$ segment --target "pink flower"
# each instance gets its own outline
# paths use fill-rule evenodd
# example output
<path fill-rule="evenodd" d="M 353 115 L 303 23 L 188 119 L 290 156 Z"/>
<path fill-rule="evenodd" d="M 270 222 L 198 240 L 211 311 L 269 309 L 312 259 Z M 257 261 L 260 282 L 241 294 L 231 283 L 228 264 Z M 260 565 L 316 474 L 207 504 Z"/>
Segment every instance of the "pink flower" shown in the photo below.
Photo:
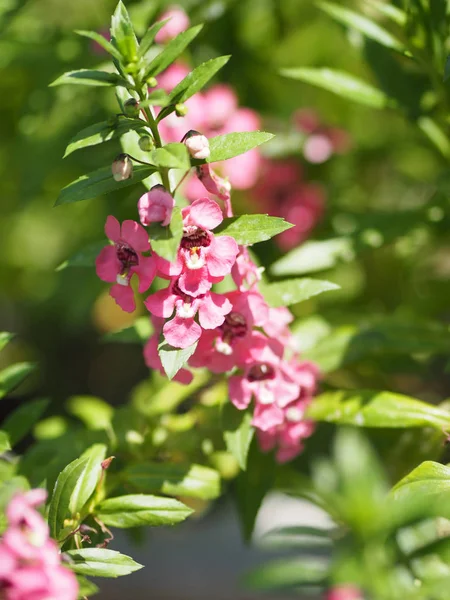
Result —
<path fill-rule="evenodd" d="M 268 307 L 263 298 L 256 290 L 243 292 L 236 290 L 225 295 L 232 305 L 232 310 L 226 315 L 223 323 L 216 329 L 203 332 L 196 350 L 189 362 L 191 366 L 199 368 L 204 367 L 216 373 L 221 373 L 229 371 L 235 366 L 245 363 L 246 358 L 255 339 L 259 343 L 259 334 L 253 335 L 253 327 L 260 327 L 267 319 Z"/>
<path fill-rule="evenodd" d="M 156 274 L 156 265 L 154 257 L 146 257 L 141 254 L 151 249 L 147 233 L 143 227 L 134 221 L 126 219 L 121 226 L 115 217 L 108 216 L 105 227 L 106 236 L 115 244 L 104 247 L 96 260 L 96 271 L 99 278 L 107 282 L 114 283 L 110 290 L 110 294 L 124 311 L 133 312 L 136 307 L 133 290 L 130 285 L 131 278 L 135 273 L 139 279 L 139 292 L 143 293 L 149 288 Z"/>
<path fill-rule="evenodd" d="M 261 274 L 263 269 L 257 267 L 251 259 L 247 248 L 241 246 L 239 253 L 233 266 L 231 274 L 234 282 L 240 291 L 254 288 L 261 279 Z"/>
<path fill-rule="evenodd" d="M 225 296 L 208 292 L 195 297 L 189 296 L 180 288 L 179 279 L 173 279 L 168 287 L 151 295 L 146 299 L 145 304 L 150 313 L 157 317 L 168 319 L 163 328 L 163 332 L 166 342 L 175 348 L 185 348 L 195 343 L 200 337 L 203 329 L 214 329 L 223 323 L 226 315 L 231 311 L 232 305 Z M 194 320 L 198 313 L 198 323 Z"/>
<path fill-rule="evenodd" d="M 210 151 L 209 142 L 207 137 L 194 130 L 190 130 L 190 131 L 186 133 L 183 139 L 191 157 L 195 159 L 203 160 L 210 156 Z"/>
<path fill-rule="evenodd" d="M 294 114 L 294 122 L 298 129 L 307 136 L 303 147 L 303 154 L 307 161 L 316 164 L 322 163 L 329 159 L 334 153 L 345 153 L 351 148 L 351 139 L 349 135 L 345 130 L 331 127 L 327 127 L 321 124 L 318 114 L 315 110 L 306 108 L 307 109 L 301 109 Z"/>
<path fill-rule="evenodd" d="M 359 588 L 351 584 L 339 584 L 330 589 L 327 594 L 326 600 L 364 600 L 364 596 Z"/>
<path fill-rule="evenodd" d="M 6 510 L 6 515 L 8 522 L 8 527 L 0 542 L 0 589 L 5 600 L 76 600 L 78 593 L 78 585 L 74 573 L 62 566 L 60 554 L 56 542 L 50 539 L 47 525 L 41 515 L 35 510 L 36 506 L 44 501 L 46 497 L 45 490 L 36 489 L 13 497 Z"/>
<path fill-rule="evenodd" d="M 160 30 L 155 37 L 155 41 L 159 44 L 165 44 L 187 29 L 190 24 L 189 17 L 180 6 L 171 6 L 161 16 L 160 21 L 170 19 Z"/>
<path fill-rule="evenodd" d="M 212 170 L 209 164 L 205 164 L 197 167 L 197 175 L 198 179 L 209 193 L 214 195 L 221 199 L 224 203 L 225 209 L 225 214 L 228 218 L 232 216 L 231 197 L 231 186 L 229 182 L 218 175 Z M 188 187 L 187 191 L 189 191 Z"/>
<path fill-rule="evenodd" d="M 140 220 L 143 226 L 147 226 L 154 222 L 161 222 L 162 227 L 170 224 L 173 209 L 175 205 L 175 200 L 165 188 L 162 184 L 158 184 L 150 188 L 152 189 L 141 197 L 138 202 L 138 209 Z"/>
<path fill-rule="evenodd" d="M 148 341 L 144 347 L 144 358 L 146 365 L 150 368 L 159 371 L 163 376 L 165 373 L 158 353 L 159 333 L 155 333 Z M 187 385 L 192 382 L 193 376 L 189 370 L 182 368 L 178 372 L 174 378 L 175 381 Z"/>
<path fill-rule="evenodd" d="M 216 228 L 223 220 L 222 213 L 217 203 L 207 198 L 203 198 L 193 202 L 191 206 L 183 208 L 183 234 L 177 259 L 173 264 L 163 259 L 158 258 L 158 269 L 163 277 L 178 277 L 178 286 L 182 292 L 194 297 L 202 295 L 211 289 L 212 284 L 221 280 L 230 273 L 238 252 L 238 246 L 234 239 L 228 236 L 214 236 L 211 230 Z"/>
<path fill-rule="evenodd" d="M 329 137 L 322 133 L 317 133 L 309 136 L 306 140 L 303 147 L 303 153 L 306 160 L 311 163 L 318 164 L 325 162 L 333 155 L 333 145 Z"/>

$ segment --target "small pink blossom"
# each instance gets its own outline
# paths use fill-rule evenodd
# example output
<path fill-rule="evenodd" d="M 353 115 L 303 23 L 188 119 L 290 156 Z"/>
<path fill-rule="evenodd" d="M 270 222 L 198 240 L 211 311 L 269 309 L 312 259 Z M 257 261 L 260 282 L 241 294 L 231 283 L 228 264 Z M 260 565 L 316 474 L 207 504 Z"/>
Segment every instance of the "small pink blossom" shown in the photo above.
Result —
<path fill-rule="evenodd" d="M 183 139 L 191 157 L 195 159 L 203 160 L 210 156 L 210 151 L 209 142 L 206 136 L 203 135 L 196 131 L 192 130 L 185 135 Z"/>
<path fill-rule="evenodd" d="M 329 137 L 322 133 L 317 133 L 309 136 L 305 142 L 303 148 L 303 153 L 306 160 L 313 164 L 319 164 L 327 161 L 333 155 L 333 145 Z"/>
<path fill-rule="evenodd" d="M 262 277 L 261 274 L 264 269 L 257 267 L 250 257 L 248 250 L 245 247 L 241 246 L 235 263 L 233 266 L 231 273 L 233 280 L 239 290 L 243 291 L 251 289 L 255 287 Z"/>
<path fill-rule="evenodd" d="M 147 233 L 143 227 L 133 220 L 125 220 L 121 225 L 114 216 L 108 216 L 105 227 L 106 236 L 115 244 L 104 247 L 96 260 L 96 271 L 99 278 L 104 281 L 114 283 L 110 290 L 110 294 L 124 311 L 133 312 L 136 307 L 133 290 L 130 285 L 131 277 L 136 274 L 139 280 L 138 290 L 141 294 L 149 288 L 156 274 L 156 265 L 154 257 L 145 257 L 142 253 L 150 250 L 150 246 Z"/>
<path fill-rule="evenodd" d="M 364 597 L 361 591 L 358 587 L 351 584 L 339 584 L 330 589 L 327 594 L 326 600 L 364 600 Z"/>
<path fill-rule="evenodd" d="M 147 226 L 154 222 L 161 222 L 161 226 L 166 226 L 170 223 L 175 201 L 171 195 L 162 184 L 158 184 L 150 188 L 152 189 L 141 197 L 138 202 L 138 209 L 140 220 L 143 226 Z"/>
<path fill-rule="evenodd" d="M 160 30 L 155 37 L 155 41 L 159 44 L 164 44 L 168 42 L 184 31 L 189 28 L 190 23 L 188 15 L 185 12 L 180 6 L 171 6 L 161 16 L 159 20 L 162 21 L 168 19 L 170 19 Z"/>
<path fill-rule="evenodd" d="M 205 164 L 197 167 L 197 175 L 198 179 L 209 193 L 214 195 L 221 199 L 224 203 L 225 209 L 225 216 L 230 217 L 232 216 L 231 198 L 231 186 L 228 180 L 222 178 L 212 170 L 209 164 Z M 187 195 L 190 200 L 191 198 Z M 188 187 L 187 191 L 189 191 Z"/>
<path fill-rule="evenodd" d="M 306 139 L 303 146 L 303 153 L 306 160 L 311 163 L 318 164 L 325 162 L 335 153 L 341 154 L 347 152 L 351 146 L 351 139 L 349 133 L 342 129 L 333 127 L 328 127 L 322 124 L 316 111 L 307 108 L 301 109 L 294 114 L 294 122 L 297 127 L 302 133 L 306 134 Z"/>
<path fill-rule="evenodd" d="M 211 230 L 215 229 L 223 220 L 222 212 L 216 202 L 207 198 L 195 200 L 190 206 L 182 208 L 183 224 L 183 235 L 178 253 L 177 260 L 172 263 L 160 258 L 158 260 L 158 270 L 163 277 L 177 277 L 179 286 L 182 292 L 194 297 L 204 294 L 210 290 L 213 284 L 221 280 L 230 273 L 238 252 L 238 246 L 234 239 L 229 236 L 214 236 Z"/>
<path fill-rule="evenodd" d="M 195 343 L 200 337 L 203 329 L 214 329 L 223 323 L 226 315 L 231 311 L 232 306 L 228 299 L 222 295 L 208 292 L 195 297 L 189 296 L 180 288 L 179 279 L 173 279 L 167 288 L 151 295 L 146 299 L 145 304 L 150 313 L 156 317 L 163 318 L 167 320 L 163 327 L 163 333 L 166 341 L 172 346 L 178 348 L 185 348 Z M 195 319 L 198 313 L 198 324 Z"/>

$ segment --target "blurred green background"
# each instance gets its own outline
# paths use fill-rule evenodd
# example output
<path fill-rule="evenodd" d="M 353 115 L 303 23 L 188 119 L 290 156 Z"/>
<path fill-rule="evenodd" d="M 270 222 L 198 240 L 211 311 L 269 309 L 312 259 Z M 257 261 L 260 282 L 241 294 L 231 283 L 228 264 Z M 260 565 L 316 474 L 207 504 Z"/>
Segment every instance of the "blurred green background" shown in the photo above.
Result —
<path fill-rule="evenodd" d="M 450 381 L 441 352 L 426 352 L 438 337 L 437 350 L 443 348 L 442 330 L 428 325 L 429 319 L 445 324 L 449 321 L 450 273 L 447 196 L 439 192 L 436 183 L 445 175 L 448 163 L 421 133 L 414 121 L 433 93 L 422 73 L 404 57 L 392 57 L 388 51 L 335 23 L 310 0 L 181 0 L 193 23 L 207 21 L 190 57 L 194 65 L 220 53 L 234 55 L 219 77 L 235 87 L 242 105 L 252 107 L 262 115 L 266 130 L 279 133 L 278 144 L 267 152 L 294 156 L 303 166 L 306 180 L 318 181 L 327 189 L 326 214 L 312 236 L 317 240 L 345 240 L 335 265 L 327 269 L 309 269 L 315 275 L 338 282 L 343 290 L 318 301 L 312 299 L 293 310 L 302 320 L 298 329 L 302 345 L 315 358 L 323 359 L 324 348 L 335 355 L 324 357 L 329 371 L 327 386 L 391 388 L 436 401 L 447 397 Z M 124 401 L 131 387 L 146 374 L 139 347 L 101 343 L 101 334 L 131 322 L 114 306 L 92 268 L 56 269 L 69 256 L 102 238 L 106 215 L 134 218 L 135 203 L 143 189 L 138 185 L 121 192 L 84 202 L 52 208 L 60 189 L 79 175 L 110 163 L 120 150 L 115 141 L 62 158 L 67 143 L 77 131 L 117 111 L 112 90 L 75 86 L 47 87 L 62 71 L 99 65 L 107 58 L 96 53 L 89 41 L 74 34 L 73 29 L 106 30 L 116 0 L 3 0 L 0 7 L 1 128 L 0 145 L 0 234 L 2 259 L 0 263 L 0 328 L 19 332 L 21 336 L 2 357 L 3 363 L 26 357 L 39 362 L 39 375 L 27 385 L 60 403 L 72 393 L 92 393 L 115 403 Z M 389 91 L 404 102 L 402 111 L 376 111 L 354 104 L 320 89 L 279 76 L 281 67 L 327 66 L 345 70 Z M 319 165 L 307 165 L 298 149 L 287 146 L 294 111 L 302 107 L 314 107 L 324 124 L 345 128 L 353 139 L 351 151 Z M 126 3 L 140 35 L 168 3 L 150 0 Z M 272 242 L 256 248 L 259 258 L 267 265 L 283 256 Z M 343 324 L 353 331 L 343 344 L 332 335 Z M 383 352 L 386 335 L 403 348 Z M 349 7 L 368 9 L 365 2 L 341 2 Z M 309 254 L 298 269 L 299 274 L 308 271 Z M 239 208 L 246 208 L 246 195 L 239 195 Z M 319 341 L 319 355 L 310 349 Z M 429 345 L 421 352 L 424 335 Z M 319 256 L 329 251 L 319 247 Z"/>

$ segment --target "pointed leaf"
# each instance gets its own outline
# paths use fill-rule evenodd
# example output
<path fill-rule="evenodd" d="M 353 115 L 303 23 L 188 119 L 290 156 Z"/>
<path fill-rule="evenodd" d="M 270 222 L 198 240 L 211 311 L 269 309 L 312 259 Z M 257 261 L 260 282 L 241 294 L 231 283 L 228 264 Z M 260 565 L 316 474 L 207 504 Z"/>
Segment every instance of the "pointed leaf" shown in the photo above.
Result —
<path fill-rule="evenodd" d="M 156 76 L 163 71 L 174 62 L 190 43 L 199 33 L 203 26 L 200 24 L 181 33 L 169 42 L 160 53 L 149 64 L 146 69 L 144 79 L 150 76 Z"/>
<path fill-rule="evenodd" d="M 184 366 L 195 351 L 197 347 L 197 342 L 188 347 L 183 349 L 175 348 L 169 345 L 165 340 L 158 345 L 158 353 L 165 372 L 169 380 L 172 380 L 178 372 Z"/>
<path fill-rule="evenodd" d="M 132 185 L 141 181 L 156 171 L 155 167 L 149 166 L 134 166 L 132 178 L 117 182 L 113 178 L 110 167 L 106 167 L 82 176 L 62 189 L 56 202 L 55 206 L 89 199 Z"/>
<path fill-rule="evenodd" d="M 138 55 L 138 44 L 132 23 L 126 8 L 121 0 L 119 2 L 113 15 L 111 21 L 111 37 L 123 57 L 126 64 L 136 60 Z"/>
<path fill-rule="evenodd" d="M 229 159 L 242 154 L 265 143 L 273 138 L 274 134 L 258 131 L 252 131 L 250 132 L 239 132 L 226 134 L 214 137 L 209 140 L 210 150 L 210 155 L 206 162 L 211 163 Z"/>
<path fill-rule="evenodd" d="M 80 600 L 84 600 L 84 598 L 89 597 L 99 592 L 99 587 L 91 581 L 80 575 L 78 575 L 77 580 L 79 588 L 78 591 L 78 597 Z"/>
<path fill-rule="evenodd" d="M 280 217 L 273 217 L 263 214 L 245 215 L 225 219 L 213 232 L 217 235 L 225 235 L 233 237 L 239 245 L 249 245 L 267 240 L 284 231 L 294 226 Z"/>
<path fill-rule="evenodd" d="M 273 307 L 289 306 L 306 300 L 312 297 L 323 293 L 324 292 L 340 289 L 340 286 L 334 283 L 326 281 L 306 278 L 299 278 L 271 283 L 260 283 L 260 290 L 268 304 Z"/>
<path fill-rule="evenodd" d="M 126 528 L 146 525 L 153 526 L 173 525 L 186 519 L 194 511 L 175 499 L 142 494 L 137 494 L 117 497 L 105 500 L 96 507 L 96 516 L 106 525 L 121 528 Z"/>
<path fill-rule="evenodd" d="M 380 12 L 381 14 L 390 19 L 398 25 L 403 26 L 407 23 L 407 14 L 402 10 L 397 7 L 390 4 L 381 0 L 366 0 L 366 2 Z"/>
<path fill-rule="evenodd" d="M 390 106 L 395 107 L 395 101 L 387 96 L 380 90 L 349 74 L 341 71 L 324 68 L 308 68 L 300 68 L 282 69 L 281 74 L 287 77 L 305 82 L 319 87 L 332 92 L 337 95 L 369 107 L 377 109 L 383 109 Z"/>
<path fill-rule="evenodd" d="M 231 402 L 227 402 L 223 408 L 222 421 L 222 425 L 224 433 L 224 439 L 228 450 L 236 459 L 241 469 L 245 471 L 247 466 L 247 457 L 254 434 L 254 429 L 251 424 L 252 416 L 251 411 L 243 411 L 236 409 Z"/>
<path fill-rule="evenodd" d="M 130 557 L 122 554 L 116 551 L 98 548 L 85 548 L 78 550 L 71 550 L 65 553 L 72 561 L 66 565 L 76 573 L 88 576 L 117 578 L 116 577 L 130 574 L 142 568 L 142 565 L 138 564 Z"/>
<path fill-rule="evenodd" d="M 8 434 L 6 431 L 0 430 L 0 454 L 2 454 L 7 451 L 11 450 L 11 446 Z"/>
<path fill-rule="evenodd" d="M 82 69 L 77 71 L 66 72 L 50 84 L 50 86 L 55 86 L 67 84 L 74 84 L 92 86 L 121 86 L 128 87 L 128 82 L 118 75 L 113 73 L 95 70 Z"/>
<path fill-rule="evenodd" d="M 105 459 L 107 447 L 103 444 L 94 444 L 80 456 L 80 460 L 85 461 L 84 467 L 79 476 L 71 495 L 68 508 L 71 514 L 75 515 L 81 511 L 83 507 L 95 491 L 102 470 L 101 463 Z"/>
<path fill-rule="evenodd" d="M 45 411 L 50 401 L 46 399 L 36 399 L 38 400 L 28 401 L 18 408 L 6 418 L 3 424 L 3 429 L 9 434 L 10 442 L 13 447 L 26 436 Z"/>
<path fill-rule="evenodd" d="M 99 241 L 86 245 L 85 247 L 70 258 L 66 260 L 57 267 L 56 271 L 61 271 L 68 267 L 87 267 L 91 268 L 95 266 L 95 261 L 101 250 L 109 243 L 105 241 Z"/>
<path fill-rule="evenodd" d="M 129 119 L 121 116 L 113 126 L 107 121 L 100 122 L 92 125 L 82 130 L 73 137 L 66 149 L 64 156 L 65 158 L 76 150 L 100 144 L 120 137 L 129 130 L 140 130 L 144 129 L 148 126 L 144 121 L 137 119 Z"/>
<path fill-rule="evenodd" d="M 171 143 L 156 149 L 152 153 L 152 163 L 159 167 L 180 169 L 187 170 L 191 167 L 189 155 L 188 151 L 185 145 L 181 143 Z"/>
<path fill-rule="evenodd" d="M 450 413 L 434 406 L 403 395 L 385 391 L 359 390 L 327 392 L 316 397 L 306 411 L 306 416 L 314 420 L 353 425 L 364 427 L 400 428 L 430 426 L 442 431 L 450 431 Z"/>
<path fill-rule="evenodd" d="M 68 399 L 67 406 L 68 412 L 81 420 L 88 429 L 96 430 L 109 429 L 114 415 L 114 411 L 113 407 L 102 399 L 92 396 L 74 396 Z"/>
<path fill-rule="evenodd" d="M 175 464 L 147 462 L 128 466 L 123 473 L 124 480 L 141 492 L 160 492 L 164 494 L 171 495 L 194 497 L 206 500 L 214 499 L 220 495 L 220 476 L 216 470 L 198 465 Z"/>
<path fill-rule="evenodd" d="M 36 369 L 36 365 L 34 363 L 26 362 L 22 362 L 11 365 L 0 371 L 0 399 L 13 390 L 18 386 Z"/>
<path fill-rule="evenodd" d="M 245 584 L 252 589 L 261 590 L 274 590 L 290 588 L 297 588 L 302 585 L 310 587 L 326 585 L 330 570 L 327 561 L 322 558 L 315 558 L 307 556 L 302 557 L 286 558 L 280 559 L 264 565 L 253 570 L 250 574 L 245 577 Z"/>
<path fill-rule="evenodd" d="M 278 276 L 304 274 L 331 268 L 340 262 L 348 262 L 354 258 L 354 253 L 352 241 L 343 237 L 328 240 L 314 241 L 309 241 L 305 243 L 289 252 L 271 266 L 271 272 Z"/>
<path fill-rule="evenodd" d="M 183 233 L 183 224 L 181 211 L 179 207 L 175 207 L 173 211 L 171 221 L 168 226 L 163 226 L 159 223 L 152 223 L 148 228 L 149 236 L 153 251 L 170 262 L 175 261 Z"/>
<path fill-rule="evenodd" d="M 158 115 L 157 120 L 159 122 L 175 110 L 175 105 L 179 103 L 183 103 L 196 93 L 202 89 L 208 82 L 230 59 L 230 55 L 214 58 L 198 66 L 183 79 L 169 94 L 168 104 L 172 105 L 164 110 Z"/>
<path fill-rule="evenodd" d="M 170 19 L 166 19 L 161 21 L 155 22 L 152 26 L 148 28 L 140 43 L 138 58 L 143 58 L 153 44 L 155 38 L 157 34 L 160 30 Z"/>
<path fill-rule="evenodd" d="M 0 332 L 0 352 L 15 336 L 16 335 L 8 332 Z"/>
<path fill-rule="evenodd" d="M 342 6 L 329 2 L 322 1 L 317 3 L 322 10 L 340 23 L 358 31 L 370 39 L 386 47 L 400 52 L 405 54 L 406 48 L 402 43 L 389 32 L 375 22 L 364 16 Z"/>
<path fill-rule="evenodd" d="M 118 49 L 105 38 L 104 36 L 97 32 L 93 31 L 79 30 L 74 31 L 79 35 L 85 37 L 94 41 L 101 46 L 104 50 L 110 54 L 115 58 L 120 61 L 122 61 L 122 56 Z"/>

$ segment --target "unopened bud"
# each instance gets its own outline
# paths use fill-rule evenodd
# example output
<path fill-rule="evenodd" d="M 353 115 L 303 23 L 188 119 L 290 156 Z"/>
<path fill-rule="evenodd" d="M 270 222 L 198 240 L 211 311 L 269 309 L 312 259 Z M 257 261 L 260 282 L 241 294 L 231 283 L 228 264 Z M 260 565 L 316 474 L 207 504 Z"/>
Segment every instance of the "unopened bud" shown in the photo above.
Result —
<path fill-rule="evenodd" d="M 209 142 L 207 137 L 194 130 L 189 130 L 185 135 L 182 141 L 184 142 L 188 150 L 191 157 L 195 159 L 207 159 L 210 155 L 210 151 Z"/>
<path fill-rule="evenodd" d="M 151 137 L 147 135 L 143 135 L 145 136 L 140 137 L 138 142 L 139 146 L 140 149 L 145 152 L 148 152 L 152 150 L 154 146 L 154 143 Z"/>
<path fill-rule="evenodd" d="M 130 158 L 127 154 L 119 154 L 115 159 L 112 164 L 111 170 L 115 181 L 119 182 L 128 179 L 132 177 L 133 171 L 133 164 Z"/>
<path fill-rule="evenodd" d="M 146 81 L 147 85 L 152 88 L 157 86 L 158 84 L 157 80 L 155 77 L 151 76 Z"/>
<path fill-rule="evenodd" d="M 124 105 L 124 114 L 128 117 L 134 118 L 138 117 L 140 110 L 139 106 L 139 102 L 134 98 L 129 98 Z"/>
<path fill-rule="evenodd" d="M 105 460 L 101 462 L 101 467 L 103 470 L 107 470 L 109 467 L 112 461 L 115 457 L 116 456 L 112 456 L 105 459 Z"/>
<path fill-rule="evenodd" d="M 187 115 L 188 110 L 184 103 L 179 103 L 175 105 L 175 112 L 178 117 L 183 117 Z"/>
<path fill-rule="evenodd" d="M 115 128 L 118 124 L 119 118 L 118 120 L 118 115 L 111 115 L 107 120 L 107 125 L 112 128 Z"/>
<path fill-rule="evenodd" d="M 147 226 L 154 222 L 160 222 L 162 226 L 166 226 L 170 224 L 173 209 L 175 205 L 175 200 L 162 184 L 157 184 L 151 188 L 151 190 L 142 196 L 138 202 L 138 211 L 142 225 Z"/>

